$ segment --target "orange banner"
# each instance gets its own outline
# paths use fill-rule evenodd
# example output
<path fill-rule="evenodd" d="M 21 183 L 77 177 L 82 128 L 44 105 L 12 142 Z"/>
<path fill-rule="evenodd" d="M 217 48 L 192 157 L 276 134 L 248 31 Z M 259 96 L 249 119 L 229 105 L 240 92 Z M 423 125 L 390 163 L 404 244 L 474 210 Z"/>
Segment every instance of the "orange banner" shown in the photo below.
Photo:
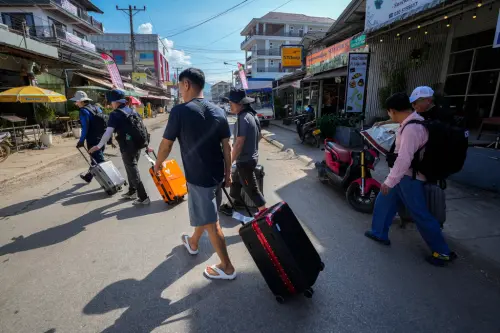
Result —
<path fill-rule="evenodd" d="M 307 56 L 306 61 L 306 65 L 309 73 L 313 67 L 318 67 L 323 63 L 332 61 L 335 58 L 343 54 L 347 54 L 350 50 L 350 44 L 352 37 L 345 40 L 322 50 Z M 333 68 L 329 69 L 334 69 L 336 65 L 332 64 Z M 347 65 L 342 63 L 341 65 Z"/>

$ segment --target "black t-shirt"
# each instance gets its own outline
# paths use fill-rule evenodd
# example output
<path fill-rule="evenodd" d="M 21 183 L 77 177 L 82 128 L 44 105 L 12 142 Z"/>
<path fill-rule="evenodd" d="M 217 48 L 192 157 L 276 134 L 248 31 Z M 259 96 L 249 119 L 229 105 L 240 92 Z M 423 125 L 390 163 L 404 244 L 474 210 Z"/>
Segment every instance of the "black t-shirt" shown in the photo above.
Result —
<path fill-rule="evenodd" d="M 215 105 L 203 99 L 196 99 L 186 103 L 175 106 L 171 111 L 163 137 L 168 140 L 174 141 L 179 139 L 183 164 L 186 175 L 187 182 L 191 184 L 203 187 L 210 187 L 218 185 L 223 181 L 225 172 L 224 158 L 221 144 L 223 139 L 229 138 L 231 134 L 228 122 L 224 111 Z"/>
<path fill-rule="evenodd" d="M 447 110 L 442 108 L 437 105 L 434 105 L 428 110 L 424 112 L 418 113 L 426 120 L 438 120 L 442 122 L 452 124 L 453 122 L 453 116 Z"/>

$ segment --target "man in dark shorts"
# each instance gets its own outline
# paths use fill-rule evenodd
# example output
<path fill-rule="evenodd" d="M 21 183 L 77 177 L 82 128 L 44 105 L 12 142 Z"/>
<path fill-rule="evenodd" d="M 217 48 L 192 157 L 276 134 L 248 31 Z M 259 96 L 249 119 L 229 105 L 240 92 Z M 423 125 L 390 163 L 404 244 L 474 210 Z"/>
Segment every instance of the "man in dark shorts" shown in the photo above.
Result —
<path fill-rule="evenodd" d="M 185 103 L 176 106 L 171 110 L 169 118 L 159 150 L 154 172 L 159 171 L 163 162 L 168 158 L 175 140 L 179 139 L 180 148 L 189 191 L 188 197 L 189 215 L 191 224 L 195 229 L 193 235 L 182 234 L 182 243 L 190 254 L 194 255 L 198 253 L 199 240 L 206 230 L 211 243 L 215 249 L 221 261 L 218 265 L 208 266 L 203 273 L 209 278 L 231 280 L 237 276 L 229 257 L 223 233 L 218 220 L 218 209 L 222 199 L 221 186 L 229 187 L 231 183 L 231 148 L 229 143 L 230 129 L 226 116 L 223 110 L 203 98 L 203 90 L 205 83 L 205 75 L 200 69 L 188 68 L 179 75 L 179 90 Z"/>
<path fill-rule="evenodd" d="M 236 170 L 241 185 L 250 198 L 258 208 L 259 213 L 266 210 L 266 202 L 258 186 L 255 170 L 258 162 L 259 153 L 258 150 L 258 144 L 261 138 L 260 122 L 250 104 L 255 100 L 246 96 L 245 90 L 241 89 L 231 89 L 228 100 L 231 108 L 231 113 L 237 115 L 237 120 L 234 129 L 234 139 L 232 155 L 232 163 L 236 163 Z M 233 209 L 226 204 L 221 207 L 221 212 L 227 215 L 232 215 Z M 236 201 L 241 201 L 241 198 L 235 198 Z M 238 190 L 234 192 L 242 192 Z"/>

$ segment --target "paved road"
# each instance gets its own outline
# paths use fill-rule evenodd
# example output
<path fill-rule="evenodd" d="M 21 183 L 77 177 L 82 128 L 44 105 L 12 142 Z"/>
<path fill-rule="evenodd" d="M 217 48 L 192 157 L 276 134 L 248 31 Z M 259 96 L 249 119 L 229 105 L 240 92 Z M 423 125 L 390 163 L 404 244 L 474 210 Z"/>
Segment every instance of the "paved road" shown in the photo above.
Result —
<path fill-rule="evenodd" d="M 222 220 L 231 256 L 239 273 L 236 281 L 209 281 L 201 275 L 204 267 L 217 261 L 207 237 L 203 237 L 199 256 L 190 257 L 180 244 L 180 232 L 189 231 L 186 202 L 171 208 L 162 202 L 147 172 L 148 162 L 143 158 L 139 165 L 153 201 L 149 207 L 138 208 L 103 194 L 96 184 L 83 185 L 73 169 L 41 184 L 26 184 L 26 189 L 1 199 L 0 222 L 0 332 L 10 333 L 57 332 L 262 332 L 500 332 L 500 289 L 462 259 L 446 269 L 429 266 L 421 257 L 428 252 L 414 229 L 392 230 L 392 248 L 386 248 L 366 239 L 363 234 L 370 222 L 369 216 L 356 213 L 347 207 L 342 194 L 317 182 L 311 169 L 267 144 L 262 144 L 261 162 L 266 168 L 265 193 L 270 202 L 287 200 L 304 224 L 327 267 L 319 277 L 313 299 L 298 298 L 285 305 L 279 305 L 271 295 L 239 237 L 237 222 L 227 218 Z M 153 133 L 153 146 L 157 147 L 161 134 L 160 130 Z M 177 144 L 172 156 L 180 160 Z M 123 170 L 119 157 L 114 162 Z"/>

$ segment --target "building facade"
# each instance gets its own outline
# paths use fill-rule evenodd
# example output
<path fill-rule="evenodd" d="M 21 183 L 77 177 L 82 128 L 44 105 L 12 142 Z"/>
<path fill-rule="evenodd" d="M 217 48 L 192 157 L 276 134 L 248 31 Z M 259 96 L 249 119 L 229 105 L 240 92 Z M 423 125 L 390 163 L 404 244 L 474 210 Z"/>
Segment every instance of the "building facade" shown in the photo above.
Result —
<path fill-rule="evenodd" d="M 102 66 L 100 55 L 96 50 L 96 46 L 91 41 L 90 36 L 94 34 L 103 34 L 104 28 L 101 22 L 90 16 L 88 12 L 102 13 L 102 11 L 88 0 L 14 0 L 10 1 L 3 1 L 0 5 L 0 14 L 3 26 L 10 31 L 34 40 L 57 47 L 60 59 L 79 63 L 91 66 Z"/>
<path fill-rule="evenodd" d="M 293 45 L 300 44 L 303 36 L 311 32 L 326 32 L 335 20 L 324 17 L 313 17 L 300 14 L 294 14 L 275 12 L 270 12 L 262 17 L 252 19 L 240 34 L 246 38 L 241 44 L 241 49 L 245 51 L 245 56 L 247 76 L 256 79 L 277 79 L 294 70 L 282 69 L 281 58 L 281 45 Z"/>
<path fill-rule="evenodd" d="M 165 85 L 169 80 L 169 65 L 167 59 L 167 48 L 161 41 L 157 34 L 135 34 L 135 43 L 136 53 L 135 55 L 136 69 L 138 73 L 145 73 L 149 79 L 154 80 L 158 86 Z M 130 34 L 124 33 L 108 33 L 101 35 L 96 35 L 92 36 L 92 41 L 97 47 L 106 51 L 112 54 L 119 69 L 121 74 L 127 76 L 132 76 L 131 39 Z"/>
<path fill-rule="evenodd" d="M 229 92 L 231 88 L 231 84 L 227 82 L 221 81 L 211 86 L 211 92 L 212 100 L 215 102 L 220 102 L 220 101 L 222 97 L 226 97 Z"/>

